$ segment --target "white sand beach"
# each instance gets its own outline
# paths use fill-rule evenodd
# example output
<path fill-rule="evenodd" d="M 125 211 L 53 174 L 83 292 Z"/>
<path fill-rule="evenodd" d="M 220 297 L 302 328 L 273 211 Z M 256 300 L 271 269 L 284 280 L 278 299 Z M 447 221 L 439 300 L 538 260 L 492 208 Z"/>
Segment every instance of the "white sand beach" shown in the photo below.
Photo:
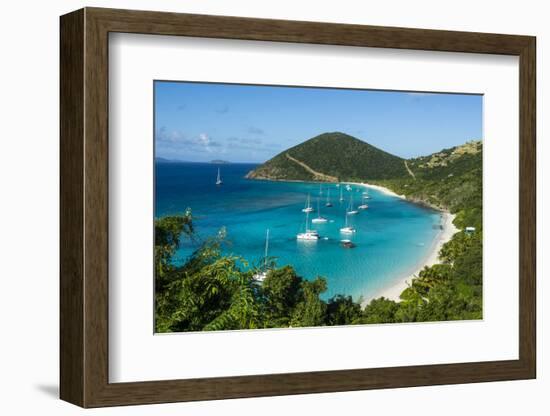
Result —
<path fill-rule="evenodd" d="M 374 299 L 382 297 L 399 302 L 399 297 L 403 290 L 407 288 L 413 278 L 417 277 L 419 273 L 424 267 L 433 265 L 439 263 L 439 252 L 442 246 L 451 239 L 453 235 L 460 230 L 454 226 L 453 221 L 456 216 L 447 212 L 442 212 L 442 224 L 443 228 L 434 241 L 428 255 L 411 271 L 407 273 L 401 278 L 397 279 L 397 283 L 382 290 L 374 295 L 364 299 L 362 305 L 364 306 Z M 353 183 L 356 185 L 360 185 L 367 188 L 375 189 L 385 194 L 394 196 L 399 198 L 406 199 L 404 195 L 399 195 L 392 191 L 384 187 L 365 183 Z"/>
<path fill-rule="evenodd" d="M 373 299 L 382 297 L 399 302 L 400 300 L 399 296 L 408 286 L 413 278 L 417 277 L 420 271 L 426 266 L 430 266 L 439 263 L 439 252 L 442 246 L 451 239 L 454 234 L 459 231 L 454 225 L 453 222 L 455 216 L 445 211 L 442 218 L 443 228 L 434 242 L 428 255 L 415 269 L 412 273 L 408 273 L 396 283 L 364 301 L 364 306 Z"/>
<path fill-rule="evenodd" d="M 350 184 L 363 186 L 364 187 L 373 189 L 377 190 L 382 193 L 393 196 L 403 199 L 407 199 L 404 195 L 400 195 L 394 192 L 387 188 L 377 185 L 370 184 L 366 183 L 350 183 Z"/>

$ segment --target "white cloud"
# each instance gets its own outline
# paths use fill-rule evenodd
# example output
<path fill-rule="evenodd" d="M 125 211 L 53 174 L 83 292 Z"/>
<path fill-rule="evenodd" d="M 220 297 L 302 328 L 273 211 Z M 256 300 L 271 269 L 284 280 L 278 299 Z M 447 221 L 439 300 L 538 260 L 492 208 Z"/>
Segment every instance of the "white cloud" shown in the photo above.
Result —
<path fill-rule="evenodd" d="M 163 126 L 158 131 L 156 135 L 156 143 L 162 147 L 174 149 L 184 149 L 199 152 L 212 152 L 216 148 L 222 147 L 220 143 L 214 140 L 206 133 L 201 133 L 197 136 L 189 137 L 180 130 L 169 130 Z"/>
<path fill-rule="evenodd" d="M 207 152 L 212 152 L 212 150 L 210 146 L 211 145 L 211 141 L 207 133 L 200 133 L 199 136 L 199 140 L 200 144 L 204 147 Z"/>

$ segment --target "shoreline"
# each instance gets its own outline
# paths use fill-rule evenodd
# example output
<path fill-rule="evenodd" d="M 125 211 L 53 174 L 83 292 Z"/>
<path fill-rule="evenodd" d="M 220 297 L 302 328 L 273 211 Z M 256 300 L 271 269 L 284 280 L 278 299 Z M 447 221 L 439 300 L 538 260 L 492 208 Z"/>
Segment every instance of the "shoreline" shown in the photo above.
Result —
<path fill-rule="evenodd" d="M 364 307 L 372 300 L 382 297 L 397 302 L 401 302 L 400 295 L 405 289 L 409 287 L 410 282 L 426 267 L 430 267 L 436 264 L 440 263 L 439 256 L 439 252 L 444 244 L 449 241 L 456 233 L 460 231 L 453 223 L 453 219 L 457 216 L 448 212 L 448 211 L 429 206 L 430 208 L 440 212 L 442 216 L 443 228 L 435 239 L 428 254 L 411 271 L 406 273 L 401 277 L 396 280 L 397 282 L 379 291 L 375 295 L 364 299 L 360 306 Z M 350 184 L 362 186 L 368 188 L 374 189 L 385 194 L 405 200 L 408 200 L 404 195 L 400 195 L 383 186 L 365 183 L 349 182 Z M 412 203 L 417 203 L 414 201 L 408 201 Z"/>
<path fill-rule="evenodd" d="M 367 183 L 361 182 L 341 182 L 343 183 L 353 185 L 361 186 L 372 189 L 376 190 L 386 195 L 393 196 L 402 199 L 406 200 L 406 196 L 404 195 L 400 195 L 392 191 L 388 188 L 379 185 L 375 185 Z M 408 202 L 412 202 L 414 201 L 410 201 Z"/>
<path fill-rule="evenodd" d="M 405 195 L 400 195 L 392 191 L 388 188 L 378 185 L 371 184 L 363 182 L 334 182 L 309 180 L 291 179 L 286 179 L 264 178 L 253 178 L 245 176 L 245 179 L 258 181 L 277 182 L 300 183 L 327 184 L 332 184 L 337 185 L 342 184 L 347 185 L 345 184 L 360 186 L 376 190 L 384 194 L 406 200 L 407 199 Z M 419 202 L 413 201 L 408 201 L 415 204 Z M 436 208 L 429 207 L 436 210 L 439 210 Z"/>
<path fill-rule="evenodd" d="M 444 244 L 450 240 L 460 230 L 454 226 L 453 222 L 455 215 L 448 212 L 442 212 L 443 228 L 435 239 L 430 250 L 424 259 L 415 266 L 412 272 L 407 272 L 401 277 L 397 279 L 397 282 L 379 291 L 375 295 L 365 299 L 362 303 L 362 306 L 366 306 L 371 300 L 382 297 L 397 302 L 402 301 L 399 297 L 402 292 L 407 288 L 412 280 L 417 277 L 420 272 L 425 267 L 430 267 L 436 264 L 440 263 L 439 252 Z"/>

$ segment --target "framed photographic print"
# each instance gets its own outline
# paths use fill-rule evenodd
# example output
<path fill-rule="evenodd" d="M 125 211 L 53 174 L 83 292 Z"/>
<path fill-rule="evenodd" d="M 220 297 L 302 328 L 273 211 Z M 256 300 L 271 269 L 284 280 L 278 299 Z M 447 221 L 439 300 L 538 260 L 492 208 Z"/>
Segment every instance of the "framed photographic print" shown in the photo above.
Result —
<path fill-rule="evenodd" d="M 86 407 L 326 392 L 535 378 L 536 372 L 535 296 L 535 41 L 534 37 L 88 8 L 61 17 L 61 399 Z"/>

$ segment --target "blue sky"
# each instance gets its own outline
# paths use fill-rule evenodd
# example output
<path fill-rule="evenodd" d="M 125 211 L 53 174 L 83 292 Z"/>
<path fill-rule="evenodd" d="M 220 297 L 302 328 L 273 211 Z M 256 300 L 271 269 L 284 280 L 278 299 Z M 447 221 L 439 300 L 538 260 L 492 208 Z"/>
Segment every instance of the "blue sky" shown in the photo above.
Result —
<path fill-rule="evenodd" d="M 482 95 L 405 93 L 401 92 L 269 86 L 259 86 L 155 81 L 155 148 L 157 157 L 199 162 L 221 159 L 233 162 L 263 162 L 286 149 L 324 132 L 344 132 L 391 153 L 406 158 L 425 155 L 475 139 L 482 139 Z"/>

